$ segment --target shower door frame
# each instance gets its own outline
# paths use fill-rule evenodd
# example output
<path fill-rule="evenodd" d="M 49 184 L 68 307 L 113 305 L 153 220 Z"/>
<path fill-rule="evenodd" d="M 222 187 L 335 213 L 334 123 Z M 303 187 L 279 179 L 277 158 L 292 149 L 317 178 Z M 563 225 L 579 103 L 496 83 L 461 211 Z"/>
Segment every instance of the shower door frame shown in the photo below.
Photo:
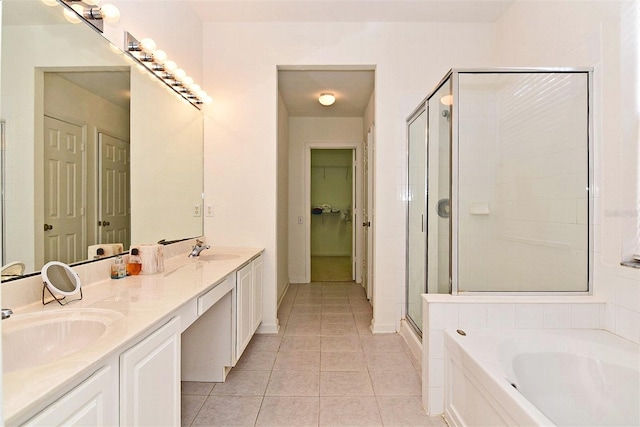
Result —
<path fill-rule="evenodd" d="M 450 170 L 451 193 L 450 204 L 451 209 L 450 234 L 451 238 L 450 253 L 450 285 L 452 295 L 533 295 L 537 296 L 548 295 L 558 296 L 569 295 L 593 295 L 593 264 L 594 245 L 593 224 L 594 202 L 594 148 L 593 73 L 593 67 L 543 68 L 521 68 L 499 67 L 497 68 L 467 68 L 451 69 L 426 99 L 428 109 L 429 100 L 450 76 L 452 80 L 452 93 L 453 97 L 450 150 L 451 165 Z M 458 207 L 459 197 L 459 128 L 459 74 L 511 74 L 523 74 L 545 73 L 570 74 L 587 74 L 587 157 L 588 161 L 587 172 L 587 240 L 587 291 L 460 291 L 458 285 L 458 265 L 459 211 Z"/>

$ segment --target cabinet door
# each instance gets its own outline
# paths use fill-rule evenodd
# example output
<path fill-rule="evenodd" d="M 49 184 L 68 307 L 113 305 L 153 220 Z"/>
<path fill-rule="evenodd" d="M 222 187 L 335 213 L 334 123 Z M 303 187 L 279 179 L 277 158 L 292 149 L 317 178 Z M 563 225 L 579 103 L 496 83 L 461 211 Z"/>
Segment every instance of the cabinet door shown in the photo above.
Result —
<path fill-rule="evenodd" d="M 75 388 L 27 422 L 26 426 L 54 425 L 77 426 L 112 426 L 118 424 L 117 387 L 113 378 L 116 374 L 113 366 L 105 366 Z"/>
<path fill-rule="evenodd" d="M 173 426 L 180 425 L 181 418 L 180 413 L 180 317 L 175 317 L 169 322 L 120 355 L 120 424 L 124 426 Z"/>
<path fill-rule="evenodd" d="M 250 264 L 237 271 L 236 285 L 237 319 L 236 357 L 238 360 L 251 339 L 253 332 L 253 323 L 252 319 L 253 305 L 253 292 L 252 265 Z"/>
<path fill-rule="evenodd" d="M 263 308 L 262 294 L 263 292 L 263 271 L 264 267 L 263 256 L 261 255 L 252 262 L 253 270 L 253 311 L 252 316 L 253 326 L 252 331 L 255 332 L 259 326 L 262 320 Z"/>

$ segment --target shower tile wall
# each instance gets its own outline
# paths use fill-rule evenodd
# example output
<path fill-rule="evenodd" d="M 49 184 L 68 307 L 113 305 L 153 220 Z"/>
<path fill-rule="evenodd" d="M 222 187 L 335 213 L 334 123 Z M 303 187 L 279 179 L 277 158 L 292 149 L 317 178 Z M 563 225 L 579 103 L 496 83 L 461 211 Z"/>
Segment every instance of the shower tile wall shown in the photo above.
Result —
<path fill-rule="evenodd" d="M 588 146 L 586 74 L 528 73 L 524 74 L 460 74 L 459 163 L 459 289 L 467 291 L 559 291 L 587 291 L 588 236 L 587 197 Z"/>

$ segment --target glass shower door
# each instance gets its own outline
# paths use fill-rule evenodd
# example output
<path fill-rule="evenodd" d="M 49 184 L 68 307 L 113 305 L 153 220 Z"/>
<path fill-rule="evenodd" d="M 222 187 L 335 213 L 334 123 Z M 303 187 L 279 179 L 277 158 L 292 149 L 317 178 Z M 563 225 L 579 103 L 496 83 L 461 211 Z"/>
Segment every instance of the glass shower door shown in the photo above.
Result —
<path fill-rule="evenodd" d="M 426 112 L 424 106 L 408 119 L 408 181 L 407 198 L 408 202 L 407 219 L 407 231 L 406 318 L 417 332 L 422 331 L 422 307 L 421 294 L 426 292 L 426 178 Z"/>

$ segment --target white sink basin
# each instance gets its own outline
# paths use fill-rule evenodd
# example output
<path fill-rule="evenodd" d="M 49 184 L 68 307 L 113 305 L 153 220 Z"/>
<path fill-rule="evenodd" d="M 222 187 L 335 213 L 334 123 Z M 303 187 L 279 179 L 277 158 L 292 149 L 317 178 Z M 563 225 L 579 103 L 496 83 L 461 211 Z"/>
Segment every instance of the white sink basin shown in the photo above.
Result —
<path fill-rule="evenodd" d="M 210 253 L 205 255 L 201 255 L 195 258 L 197 260 L 209 262 L 207 261 L 221 261 L 235 259 L 240 257 L 240 255 L 231 253 Z"/>
<path fill-rule="evenodd" d="M 16 315 L 2 321 L 2 353 L 3 373 L 11 372 L 34 367 L 59 359 L 85 349 L 102 337 L 117 320 L 124 318 L 122 314 L 114 311 L 99 309 L 72 309 L 63 308 L 53 311 Z"/>

